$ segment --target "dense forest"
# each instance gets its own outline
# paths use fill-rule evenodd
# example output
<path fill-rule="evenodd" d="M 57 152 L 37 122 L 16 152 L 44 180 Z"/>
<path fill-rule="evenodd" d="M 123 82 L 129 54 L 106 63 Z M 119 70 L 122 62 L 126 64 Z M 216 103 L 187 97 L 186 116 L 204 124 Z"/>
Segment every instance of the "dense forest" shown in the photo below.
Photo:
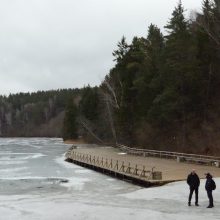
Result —
<path fill-rule="evenodd" d="M 7 96 L 0 96 L 0 136 L 5 137 L 12 137 L 16 136 L 29 137 L 35 136 L 42 137 L 40 136 L 53 137 L 61 137 L 62 135 L 63 120 L 68 100 L 71 99 L 77 103 L 80 97 L 80 89 L 61 89 L 63 90 L 45 91 L 41 91 L 34 93 L 21 93 Z"/>
<path fill-rule="evenodd" d="M 154 23 L 149 26 L 145 37 L 134 37 L 131 43 L 127 42 L 125 37 L 122 38 L 113 54 L 115 65 L 109 72 L 99 87 L 93 87 L 88 86 L 82 89 L 41 92 L 29 94 L 18 94 L 0 98 L 0 131 L 2 136 L 61 136 L 65 139 L 76 139 L 80 137 L 90 142 L 126 144 L 130 146 L 177 151 L 192 152 L 208 154 L 216 154 L 220 148 L 220 0 L 203 0 L 201 12 L 192 14 L 190 19 L 186 19 L 184 8 L 181 2 L 178 3 L 165 27 L 164 34 Z"/>

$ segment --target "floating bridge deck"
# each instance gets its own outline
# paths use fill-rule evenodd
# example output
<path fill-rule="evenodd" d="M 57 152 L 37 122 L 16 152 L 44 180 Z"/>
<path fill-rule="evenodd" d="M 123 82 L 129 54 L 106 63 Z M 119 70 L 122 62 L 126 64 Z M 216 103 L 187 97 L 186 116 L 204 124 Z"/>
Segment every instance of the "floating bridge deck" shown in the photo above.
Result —
<path fill-rule="evenodd" d="M 158 171 L 154 171 L 153 167 L 151 170 L 147 169 L 145 165 L 143 165 L 137 164 L 133 166 L 130 162 L 126 163 L 123 161 L 108 158 L 104 157 L 94 156 L 88 154 L 80 153 L 71 149 L 66 154 L 66 161 L 71 162 L 80 166 L 88 168 L 111 176 L 120 179 L 131 182 L 135 184 L 140 185 L 146 187 L 162 185 L 172 181 L 162 181 L 162 172 Z"/>
<path fill-rule="evenodd" d="M 211 172 L 216 177 L 220 177 L 219 158 L 205 157 L 205 158 L 200 155 L 190 155 L 172 152 L 163 152 L 147 150 L 142 151 L 137 149 L 126 148 L 125 146 L 118 146 L 118 148 L 106 147 L 71 147 L 66 154 L 66 161 L 71 162 L 80 166 L 88 168 L 110 176 L 134 183 L 146 187 L 155 186 L 159 186 L 167 183 L 181 180 L 185 180 L 188 174 L 192 169 L 196 169 L 198 174 L 202 178 L 204 178 L 204 173 Z"/>

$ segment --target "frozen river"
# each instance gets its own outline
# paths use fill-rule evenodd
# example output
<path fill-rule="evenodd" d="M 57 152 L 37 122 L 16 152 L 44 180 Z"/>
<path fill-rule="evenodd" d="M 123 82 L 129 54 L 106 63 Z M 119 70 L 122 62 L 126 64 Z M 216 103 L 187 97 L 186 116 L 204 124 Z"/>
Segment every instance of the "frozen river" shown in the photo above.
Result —
<path fill-rule="evenodd" d="M 220 180 L 216 178 L 217 188 L 214 193 L 215 205 L 215 209 L 205 209 L 208 203 L 204 188 L 204 181 L 201 182 L 200 193 L 200 207 L 187 207 L 188 188 L 185 182 L 173 183 L 162 187 L 145 189 L 83 168 L 75 165 L 64 162 L 64 154 L 70 146 L 63 144 L 61 139 L 37 138 L 4 138 L 0 140 L 0 220 L 17 219 L 15 220 L 38 219 L 47 220 L 51 219 L 56 220 L 81 220 L 85 219 L 98 220 L 112 219 L 115 220 L 168 219 L 190 220 L 193 219 L 205 220 L 220 219 Z"/>

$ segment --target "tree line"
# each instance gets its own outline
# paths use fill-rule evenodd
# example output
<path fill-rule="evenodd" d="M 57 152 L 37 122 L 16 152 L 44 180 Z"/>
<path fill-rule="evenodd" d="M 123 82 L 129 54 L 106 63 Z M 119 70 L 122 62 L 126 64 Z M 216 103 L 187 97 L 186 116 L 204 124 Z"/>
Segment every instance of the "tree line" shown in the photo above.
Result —
<path fill-rule="evenodd" d="M 0 136 L 5 137 L 12 137 L 16 136 L 27 137 L 35 136 L 42 137 L 61 137 L 62 135 L 63 120 L 67 103 L 69 99 L 77 100 L 80 95 L 80 89 L 60 89 L 62 90 L 40 91 L 32 93 L 25 93 L 11 94 L 8 96 L 0 96 Z"/>

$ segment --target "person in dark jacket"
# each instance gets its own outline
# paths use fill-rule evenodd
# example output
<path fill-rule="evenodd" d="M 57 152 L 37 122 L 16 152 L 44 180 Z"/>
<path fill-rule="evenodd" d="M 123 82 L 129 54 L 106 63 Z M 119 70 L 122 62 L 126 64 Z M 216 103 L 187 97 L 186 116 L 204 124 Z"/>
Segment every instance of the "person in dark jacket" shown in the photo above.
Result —
<path fill-rule="evenodd" d="M 188 175 L 187 180 L 187 184 L 189 185 L 190 191 L 188 201 L 188 206 L 191 206 L 191 201 L 194 190 L 195 192 L 195 205 L 198 206 L 199 206 L 198 201 L 198 194 L 200 182 L 200 180 L 198 176 L 195 171 L 196 170 L 192 170 L 192 172 Z"/>
<path fill-rule="evenodd" d="M 212 208 L 214 207 L 213 200 L 212 191 L 215 190 L 216 186 L 215 182 L 212 178 L 212 175 L 209 173 L 205 174 L 206 176 L 206 181 L 205 188 L 207 192 L 207 195 L 209 199 L 209 204 L 207 208 Z"/>

